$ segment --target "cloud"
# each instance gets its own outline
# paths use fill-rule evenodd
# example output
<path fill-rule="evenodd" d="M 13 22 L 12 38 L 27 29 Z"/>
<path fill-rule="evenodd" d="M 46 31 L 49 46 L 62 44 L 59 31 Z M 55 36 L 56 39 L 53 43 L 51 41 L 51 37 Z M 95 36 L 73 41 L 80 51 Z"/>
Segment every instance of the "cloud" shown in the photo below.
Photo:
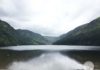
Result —
<path fill-rule="evenodd" d="M 27 29 L 32 31 L 35 32 L 39 33 L 43 35 L 56 36 L 58 36 L 64 33 L 66 33 L 71 30 L 78 26 L 83 24 L 86 23 L 87 23 L 96 18 L 100 16 L 100 9 L 99 4 L 100 6 L 100 0 L 19 0 L 21 1 L 17 0 L 0 0 L 1 1 L 0 4 L 0 18 L 8 22 L 15 28 L 17 29 L 21 28 L 19 29 Z"/>

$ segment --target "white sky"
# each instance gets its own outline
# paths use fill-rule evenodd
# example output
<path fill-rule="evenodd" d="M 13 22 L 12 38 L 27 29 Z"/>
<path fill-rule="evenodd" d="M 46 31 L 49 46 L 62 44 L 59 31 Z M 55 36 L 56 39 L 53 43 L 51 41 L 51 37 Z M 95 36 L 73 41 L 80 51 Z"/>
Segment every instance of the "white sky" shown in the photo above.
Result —
<path fill-rule="evenodd" d="M 10 24 L 15 28 L 18 29 L 27 29 L 37 33 L 39 33 L 43 35 L 54 36 L 58 36 L 64 33 L 66 33 L 71 30 L 80 25 L 87 23 L 96 18 L 100 16 L 100 0 L 0 0 L 0 18 L 7 21 Z"/>

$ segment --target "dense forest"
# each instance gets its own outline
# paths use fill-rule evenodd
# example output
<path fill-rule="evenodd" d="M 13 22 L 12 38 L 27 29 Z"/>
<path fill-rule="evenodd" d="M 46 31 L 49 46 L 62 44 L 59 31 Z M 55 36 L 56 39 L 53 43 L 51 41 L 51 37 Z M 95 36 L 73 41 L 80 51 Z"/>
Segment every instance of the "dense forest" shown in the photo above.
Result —
<path fill-rule="evenodd" d="M 10 46 L 23 45 L 40 45 L 49 44 L 49 41 L 41 35 L 28 30 L 24 30 L 18 29 L 19 30 L 14 29 L 11 25 L 10 26 L 7 22 L 0 20 L 0 46 Z"/>
<path fill-rule="evenodd" d="M 96 46 L 100 46 L 100 18 L 98 18 L 94 20 L 89 23 L 82 25 L 67 33 L 63 35 L 61 35 L 59 40 L 54 43 L 54 44 L 59 45 L 85 45 Z"/>

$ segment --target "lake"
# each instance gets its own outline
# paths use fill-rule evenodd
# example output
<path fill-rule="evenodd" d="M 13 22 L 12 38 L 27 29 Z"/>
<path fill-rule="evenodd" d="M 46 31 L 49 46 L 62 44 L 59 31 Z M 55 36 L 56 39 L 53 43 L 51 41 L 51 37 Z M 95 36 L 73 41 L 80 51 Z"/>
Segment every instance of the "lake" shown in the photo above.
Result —
<path fill-rule="evenodd" d="M 66 45 L 67 46 L 60 45 L 24 45 L 22 46 L 17 46 L 1 47 L 0 50 L 0 69 L 15 70 L 82 70 L 87 66 L 83 65 L 85 64 L 85 62 L 89 61 L 93 63 L 94 65 L 95 70 L 98 69 L 100 69 L 100 50 L 99 46 L 76 46 Z"/>

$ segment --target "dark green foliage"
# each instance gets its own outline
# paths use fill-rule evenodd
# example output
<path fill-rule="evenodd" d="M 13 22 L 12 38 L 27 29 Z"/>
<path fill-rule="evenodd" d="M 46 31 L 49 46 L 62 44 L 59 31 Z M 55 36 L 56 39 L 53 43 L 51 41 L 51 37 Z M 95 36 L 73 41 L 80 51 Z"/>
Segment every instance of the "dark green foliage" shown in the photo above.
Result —
<path fill-rule="evenodd" d="M 17 39 L 13 36 L 15 35 L 15 31 L 10 25 L 5 22 L 0 20 L 0 46 L 4 46 L 17 45 Z"/>
<path fill-rule="evenodd" d="M 66 34 L 65 34 L 62 36 L 60 37 L 62 38 L 53 44 L 64 45 L 91 45 L 100 46 L 100 18 L 97 19 L 87 24 L 80 26 L 75 29 L 71 31 Z"/>
<path fill-rule="evenodd" d="M 48 40 L 47 40 L 42 36 L 36 33 L 30 32 L 32 31 L 24 30 L 16 30 L 7 23 L 1 20 L 0 21 L 0 46 L 10 46 L 23 45 L 37 45 L 42 44 L 40 45 L 45 44 L 49 43 L 48 42 Z"/>
<path fill-rule="evenodd" d="M 30 45 L 35 44 L 33 45 L 44 44 L 48 44 L 48 40 L 47 40 L 42 36 L 39 34 L 31 32 L 32 31 L 18 29 L 17 31 L 18 32 L 16 33 L 20 35 L 16 36 L 18 38 L 21 45 Z"/>

